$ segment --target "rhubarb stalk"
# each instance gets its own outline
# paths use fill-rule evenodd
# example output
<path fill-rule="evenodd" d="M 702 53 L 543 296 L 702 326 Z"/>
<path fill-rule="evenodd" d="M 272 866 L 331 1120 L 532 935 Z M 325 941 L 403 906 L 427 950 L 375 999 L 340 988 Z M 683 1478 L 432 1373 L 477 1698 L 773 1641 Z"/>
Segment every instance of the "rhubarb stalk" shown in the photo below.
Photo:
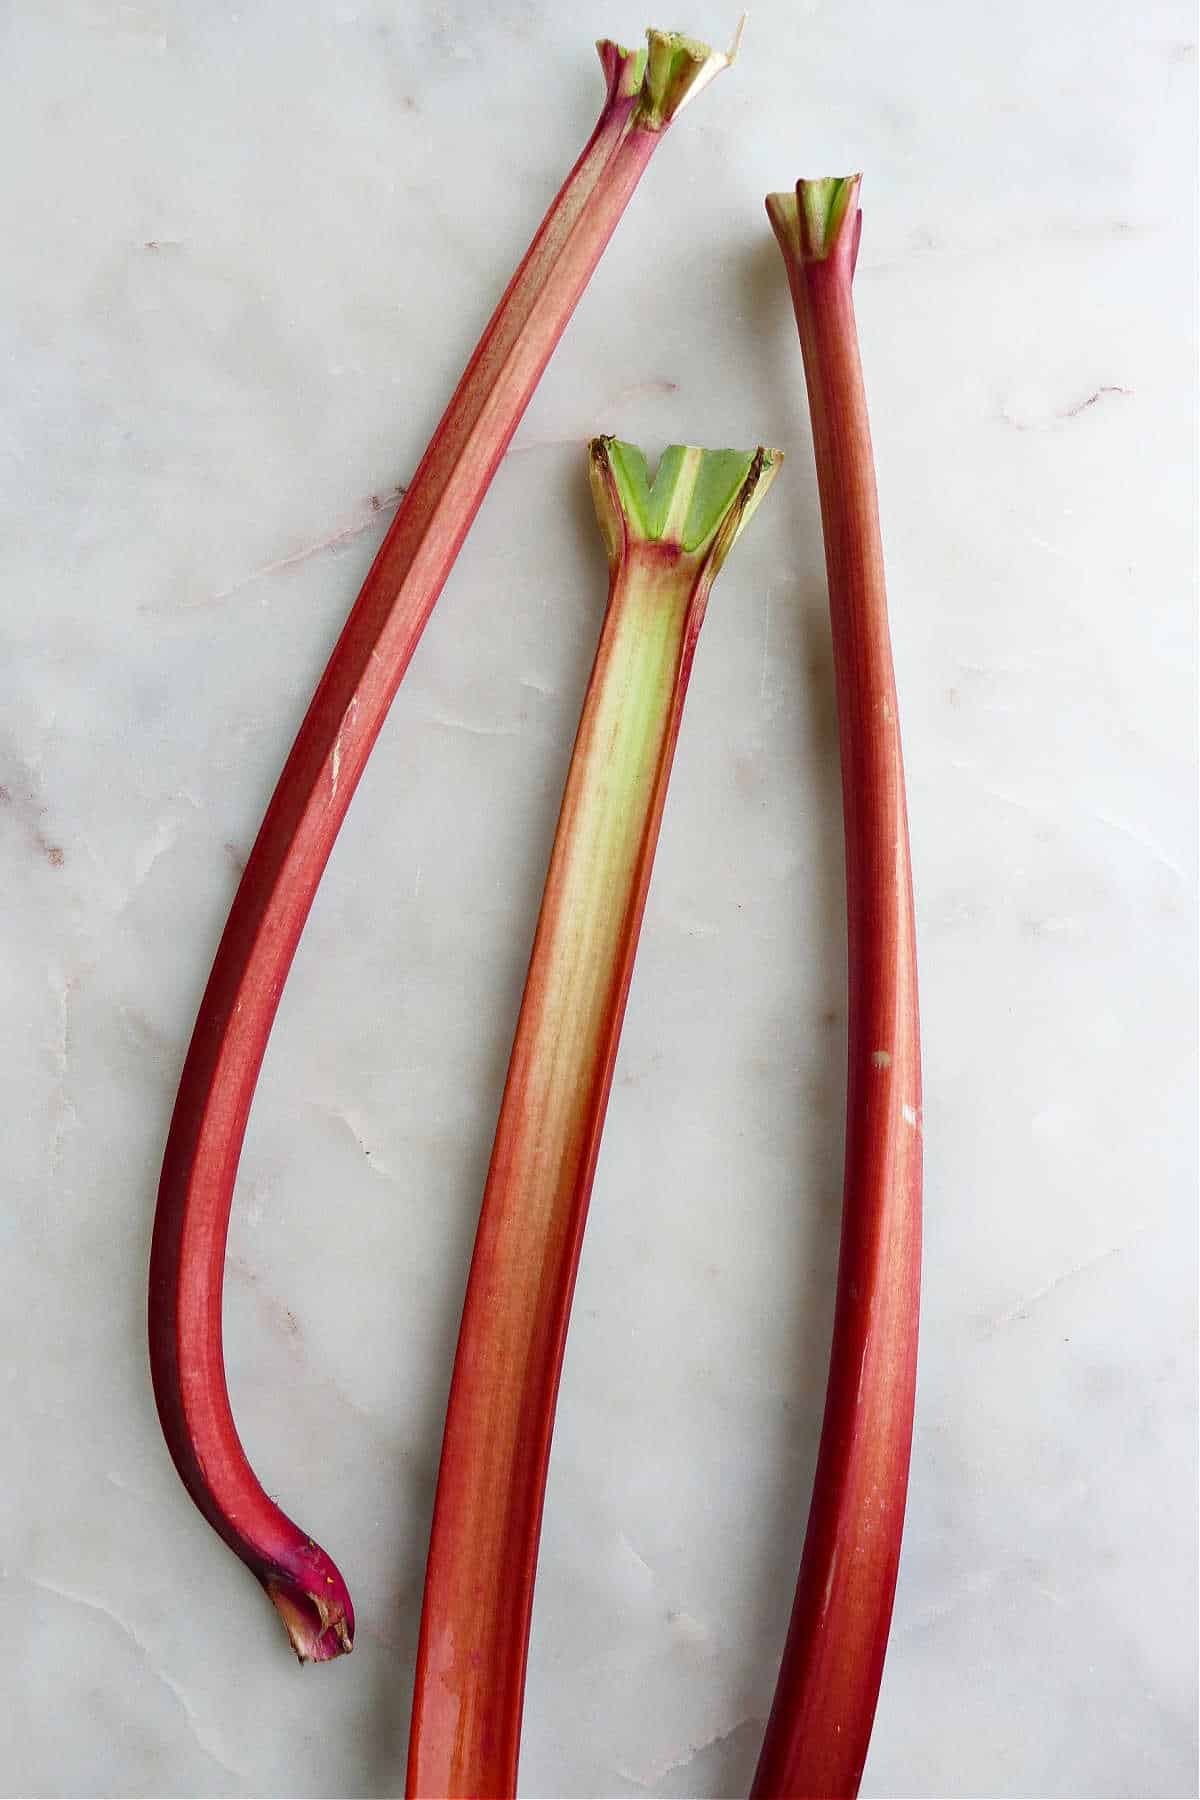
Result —
<path fill-rule="evenodd" d="M 842 772 L 848 928 L 848 1083 L 842 1236 L 828 1390 L 811 1507 L 785 1652 L 753 1789 L 755 1800 L 857 1795 L 874 1717 L 893 1607 L 912 1437 L 920 1279 L 921 1083 L 913 905 L 904 783 L 872 450 L 852 298 L 852 282 L 861 227 L 858 178 L 800 181 L 795 193 L 769 196 L 767 210 L 787 267 L 806 371 L 828 576 Z"/>
<path fill-rule="evenodd" d="M 324 867 L 375 739 L 460 546 L 547 362 L 648 161 L 674 117 L 731 59 L 677 34 L 650 31 L 647 51 L 631 52 L 605 40 L 598 47 L 608 89 L 597 126 L 497 307 L 402 501 L 313 698 L 256 840 L 219 946 L 184 1067 L 163 1163 L 151 1257 L 149 1305 L 150 1356 L 160 1421 L 175 1465 L 199 1510 L 257 1577 L 277 1606 L 299 1659 L 324 1661 L 352 1647 L 353 1615 L 345 1583 L 329 1557 L 268 1498 L 252 1472 L 237 1434 L 227 1392 L 221 1340 L 222 1287 L 229 1214 L 249 1109 L 281 991 Z"/>
<path fill-rule="evenodd" d="M 529 1628 L 546 1476 L 564 1343 L 587 1209 L 651 869 L 696 641 L 713 579 L 776 473 L 780 455 L 761 449 L 752 455 L 674 447 L 665 453 L 651 488 L 640 451 L 604 437 L 590 445 L 591 485 L 611 567 L 608 608 L 573 753 L 507 1077 L 468 1284 L 448 1408 L 426 1578 L 409 1757 L 410 1796 L 511 1796 L 515 1791 Z"/>

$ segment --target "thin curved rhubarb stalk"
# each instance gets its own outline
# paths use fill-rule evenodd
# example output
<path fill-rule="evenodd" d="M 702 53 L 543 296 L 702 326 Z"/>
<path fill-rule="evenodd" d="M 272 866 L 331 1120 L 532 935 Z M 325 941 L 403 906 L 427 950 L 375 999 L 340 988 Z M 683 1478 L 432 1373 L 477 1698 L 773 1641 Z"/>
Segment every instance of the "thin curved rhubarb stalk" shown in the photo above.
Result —
<path fill-rule="evenodd" d="M 859 177 L 799 182 L 795 194 L 771 195 L 765 204 L 787 266 L 807 378 L 827 564 L 843 782 L 849 962 L 848 1081 L 843 1227 L 826 1409 L 796 1595 L 779 1679 L 752 1792 L 756 1800 L 857 1795 L 875 1713 L 892 1612 L 903 1524 L 913 1422 L 920 1278 L 921 1188 L 921 1080 L 914 924 L 906 804 L 873 458 L 852 299 L 852 281 L 861 227 Z"/>
<path fill-rule="evenodd" d="M 655 848 L 695 645 L 712 581 L 778 469 L 778 452 L 707 452 L 676 447 L 666 452 L 651 490 L 641 452 L 607 438 L 590 446 L 592 486 L 610 561 L 610 598 L 566 785 L 498 1124 L 464 1307 L 448 1410 L 429 1553 L 415 1683 L 408 1788 L 411 1797 L 501 1796 L 515 1793 L 528 1640 L 545 1485 L 561 1365 L 584 1225 Z"/>
<path fill-rule="evenodd" d="M 265 817 L 232 907 L 189 1047 L 164 1158 L 151 1256 L 149 1312 L 150 1354 L 159 1416 L 175 1465 L 198 1508 L 267 1589 L 301 1660 L 326 1660 L 351 1648 L 354 1618 L 346 1585 L 329 1557 L 266 1496 L 247 1462 L 231 1413 L 222 1356 L 221 1302 L 228 1219 L 248 1113 L 280 994 L 320 878 L 372 746 L 453 561 L 553 349 L 666 126 L 731 59 L 674 34 L 651 32 L 647 51 L 631 52 L 604 40 L 598 47 L 608 89 L 598 124 L 497 307 L 411 483 L 322 677 Z"/>

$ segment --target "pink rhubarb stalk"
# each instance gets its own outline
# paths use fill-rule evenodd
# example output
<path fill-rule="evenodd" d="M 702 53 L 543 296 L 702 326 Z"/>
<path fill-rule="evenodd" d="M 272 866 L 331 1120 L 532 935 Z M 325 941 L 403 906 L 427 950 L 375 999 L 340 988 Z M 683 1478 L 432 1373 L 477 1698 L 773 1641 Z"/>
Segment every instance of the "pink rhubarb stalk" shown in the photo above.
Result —
<path fill-rule="evenodd" d="M 237 1433 L 226 1388 L 221 1335 L 222 1286 L 229 1214 L 248 1113 L 279 997 L 324 867 L 375 739 L 455 557 L 549 357 L 664 131 L 682 107 L 731 59 L 674 34 L 650 32 L 648 51 L 629 52 L 608 41 L 598 45 L 608 89 L 598 124 L 497 307 L 418 468 L 331 657 L 275 791 L 237 893 L 203 1000 L 184 1068 L 163 1163 L 151 1258 L 149 1314 L 151 1364 L 160 1419 L 176 1467 L 200 1511 L 267 1589 L 301 1660 L 326 1660 L 352 1647 L 353 1616 L 347 1587 L 329 1557 L 266 1496 L 250 1468 Z"/>
<path fill-rule="evenodd" d="M 903 1524 L 913 1422 L 920 1281 L 921 1081 L 913 906 L 905 793 L 872 450 L 852 298 L 852 282 L 860 230 L 859 176 L 799 182 L 795 194 L 771 195 L 765 203 L 787 267 L 806 370 L 828 573 L 843 783 L 849 962 L 849 1055 L 843 1226 L 828 1392 L 810 1513 L 785 1653 L 753 1789 L 756 1800 L 857 1795 L 875 1712 L 892 1612 Z"/>
<path fill-rule="evenodd" d="M 582 1236 L 654 853 L 696 640 L 713 579 L 777 470 L 778 452 L 707 452 L 676 447 L 666 452 L 651 490 L 640 453 L 609 438 L 590 445 L 592 486 L 610 561 L 609 603 L 571 763 L 507 1077 L 464 1307 L 446 1424 L 427 1571 L 415 1685 L 408 1793 L 422 1797 L 503 1796 L 515 1793 L 530 1616 L 555 1403 Z"/>

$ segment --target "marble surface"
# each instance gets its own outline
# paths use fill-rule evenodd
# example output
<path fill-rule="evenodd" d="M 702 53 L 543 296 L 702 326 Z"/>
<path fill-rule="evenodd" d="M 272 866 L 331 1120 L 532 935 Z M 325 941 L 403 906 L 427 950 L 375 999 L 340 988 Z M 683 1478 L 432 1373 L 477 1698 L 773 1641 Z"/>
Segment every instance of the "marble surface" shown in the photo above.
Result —
<path fill-rule="evenodd" d="M 1195 901 L 1193 499 L 1194 17 L 1188 5 L 756 3 L 739 66 L 695 103 L 655 161 L 546 376 L 443 596 L 350 814 L 285 994 L 244 1153 L 227 1269 L 228 1366 L 238 1423 L 261 1477 L 337 1556 L 359 1604 L 354 1657 L 298 1672 L 269 1606 L 188 1503 L 158 1436 L 143 1344 L 145 1268 L 158 1163 L 183 1051 L 236 878 L 298 720 L 391 511 L 497 294 L 598 110 L 591 38 L 648 22 L 622 4 L 14 3 L 0 20 L 2 568 L 0 687 L 5 1278 L 0 1784 L 6 1794 L 385 1795 L 402 1791 L 412 1661 L 440 1430 L 465 1270 L 550 838 L 605 589 L 580 444 L 599 428 L 643 443 L 782 444 L 790 461 L 718 586 L 699 650 L 596 1184 L 555 1441 L 530 1667 L 522 1785 L 528 1795 L 734 1795 L 746 1791 L 772 1689 L 805 1518 L 824 1380 L 838 1216 L 845 1038 L 840 810 L 821 551 L 799 352 L 761 196 L 800 174 L 866 170 L 859 310 L 877 445 L 909 778 L 926 1046 L 927 1248 L 914 1476 L 895 1627 L 864 1793 L 889 1796 L 1195 1795 Z M 702 0 L 686 28 L 724 42 L 734 18 Z"/>

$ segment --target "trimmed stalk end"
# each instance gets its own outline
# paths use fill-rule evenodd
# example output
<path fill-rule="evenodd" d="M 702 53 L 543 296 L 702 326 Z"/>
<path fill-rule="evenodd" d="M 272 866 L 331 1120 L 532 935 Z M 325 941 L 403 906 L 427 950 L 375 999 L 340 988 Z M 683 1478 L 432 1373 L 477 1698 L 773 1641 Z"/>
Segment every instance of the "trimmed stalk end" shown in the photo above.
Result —
<path fill-rule="evenodd" d="M 665 451 L 651 482 L 644 454 L 636 447 L 608 436 L 594 439 L 589 446 L 589 466 L 594 503 L 611 564 L 617 563 L 632 543 L 653 543 L 707 565 L 710 576 L 715 575 L 771 484 L 782 461 L 782 452 L 761 446 L 751 453 L 727 450 L 713 451 L 675 444 Z"/>
<path fill-rule="evenodd" d="M 304 1578 L 277 1576 L 263 1577 L 263 1586 L 280 1615 L 293 1650 L 299 1662 L 327 1662 L 353 1650 L 354 1614 L 348 1590 L 337 1569 L 317 1550 L 312 1568 Z"/>
<path fill-rule="evenodd" d="M 609 104 L 619 98 L 630 98 L 636 95 L 642 86 L 647 62 L 646 49 L 631 50 L 611 40 L 601 38 L 596 44 L 607 86 Z"/>
<path fill-rule="evenodd" d="M 648 46 L 644 78 L 634 112 L 634 123 L 647 130 L 660 131 L 669 126 L 687 103 L 735 60 L 739 50 L 745 22 L 743 14 L 729 50 L 724 53 L 715 51 L 705 44 L 679 33 L 650 29 L 647 33 Z"/>
<path fill-rule="evenodd" d="M 847 257 L 853 273 L 861 230 L 861 212 L 858 203 L 862 174 L 848 176 L 798 180 L 794 193 L 775 193 L 766 198 L 767 215 L 786 259 L 797 266 Z"/>

